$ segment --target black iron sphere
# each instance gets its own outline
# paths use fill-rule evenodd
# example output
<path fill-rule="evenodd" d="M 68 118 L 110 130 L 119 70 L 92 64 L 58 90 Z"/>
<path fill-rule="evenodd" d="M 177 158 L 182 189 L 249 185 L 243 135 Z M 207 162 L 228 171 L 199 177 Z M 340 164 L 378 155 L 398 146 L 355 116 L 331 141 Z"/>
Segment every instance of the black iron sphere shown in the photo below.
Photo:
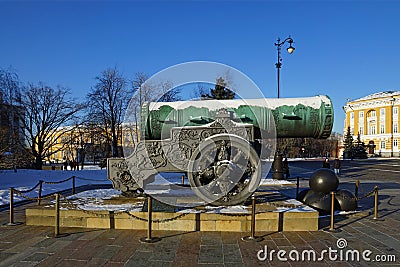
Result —
<path fill-rule="evenodd" d="M 338 188 L 339 182 L 339 180 L 337 176 L 332 170 L 324 168 L 321 168 L 314 172 L 311 177 L 309 181 L 309 185 L 312 190 L 316 192 L 331 193 L 329 192 L 334 191 Z"/>
<path fill-rule="evenodd" d="M 309 191 L 308 191 L 304 198 L 304 203 L 317 210 L 322 211 L 330 211 L 331 207 L 331 196 L 329 193 L 317 192 L 311 190 Z M 339 205 L 335 204 L 335 209 L 337 209 Z"/>
<path fill-rule="evenodd" d="M 339 210 L 346 211 L 352 211 L 356 210 L 357 206 L 357 203 L 354 196 L 350 191 L 345 189 L 341 189 L 336 192 L 335 197 L 337 201 L 339 206 Z"/>
<path fill-rule="evenodd" d="M 306 195 L 310 190 L 311 189 L 305 189 L 300 192 L 299 193 L 296 199 L 299 201 L 300 201 L 304 202 L 304 198 Z"/>

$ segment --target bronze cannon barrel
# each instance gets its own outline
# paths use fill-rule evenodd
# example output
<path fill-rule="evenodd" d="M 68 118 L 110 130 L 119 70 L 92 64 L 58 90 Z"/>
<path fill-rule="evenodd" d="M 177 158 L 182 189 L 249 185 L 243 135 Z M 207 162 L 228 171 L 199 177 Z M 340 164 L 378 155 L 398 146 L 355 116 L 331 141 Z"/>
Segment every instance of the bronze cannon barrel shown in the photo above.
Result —
<path fill-rule="evenodd" d="M 270 129 L 273 125 L 278 138 L 306 137 L 321 138 L 328 138 L 332 130 L 334 113 L 332 103 L 329 97 L 325 95 L 317 95 L 319 96 L 296 98 L 275 98 L 257 99 L 209 100 L 188 101 L 166 102 L 154 102 L 146 103 L 142 106 L 141 113 L 141 134 L 144 134 L 145 140 L 158 140 L 170 138 L 170 132 L 173 127 L 194 126 L 199 126 L 208 124 L 213 122 L 219 109 L 224 108 L 233 113 L 234 120 L 241 123 L 252 124 L 255 128 Z M 271 113 L 273 116 L 266 116 Z M 272 117 L 274 121 L 270 122 Z"/>

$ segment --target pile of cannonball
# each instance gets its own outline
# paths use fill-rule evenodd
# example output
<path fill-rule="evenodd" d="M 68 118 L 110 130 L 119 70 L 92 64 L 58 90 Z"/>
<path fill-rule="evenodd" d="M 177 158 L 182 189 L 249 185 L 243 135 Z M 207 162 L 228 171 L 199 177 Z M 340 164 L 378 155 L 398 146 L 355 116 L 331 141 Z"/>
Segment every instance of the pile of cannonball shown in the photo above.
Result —
<path fill-rule="evenodd" d="M 331 211 L 331 192 L 334 191 L 335 193 L 335 205 L 334 203 L 335 210 L 348 211 L 354 211 L 357 207 L 357 203 L 354 196 L 349 190 L 343 189 L 338 190 L 339 180 L 336 174 L 331 170 L 326 168 L 322 168 L 315 171 L 310 178 L 309 183 L 310 189 L 305 189 L 299 193 L 297 199 L 310 206 L 318 210 L 323 211 Z"/>

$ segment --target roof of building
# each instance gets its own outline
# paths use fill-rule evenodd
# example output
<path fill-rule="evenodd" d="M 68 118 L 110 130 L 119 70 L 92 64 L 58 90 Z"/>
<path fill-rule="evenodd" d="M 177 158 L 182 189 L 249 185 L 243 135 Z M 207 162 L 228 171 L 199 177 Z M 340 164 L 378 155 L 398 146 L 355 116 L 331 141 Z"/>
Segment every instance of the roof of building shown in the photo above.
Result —
<path fill-rule="evenodd" d="M 352 102 L 355 101 L 359 101 L 372 99 L 381 98 L 390 97 L 400 95 L 400 91 L 386 91 L 384 92 L 380 92 L 371 94 L 361 98 L 353 100 Z"/>

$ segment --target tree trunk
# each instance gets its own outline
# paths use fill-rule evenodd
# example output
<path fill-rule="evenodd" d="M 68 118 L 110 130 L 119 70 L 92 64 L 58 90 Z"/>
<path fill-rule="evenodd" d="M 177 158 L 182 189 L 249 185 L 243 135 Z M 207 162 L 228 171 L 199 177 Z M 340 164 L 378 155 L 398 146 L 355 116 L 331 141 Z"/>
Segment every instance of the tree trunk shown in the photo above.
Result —
<path fill-rule="evenodd" d="M 43 163 L 41 157 L 37 156 L 36 155 L 35 162 L 35 169 L 40 170 L 42 169 Z"/>
<path fill-rule="evenodd" d="M 112 148 L 111 146 L 112 152 L 112 157 L 118 157 L 118 144 L 117 140 L 112 140 Z"/>

